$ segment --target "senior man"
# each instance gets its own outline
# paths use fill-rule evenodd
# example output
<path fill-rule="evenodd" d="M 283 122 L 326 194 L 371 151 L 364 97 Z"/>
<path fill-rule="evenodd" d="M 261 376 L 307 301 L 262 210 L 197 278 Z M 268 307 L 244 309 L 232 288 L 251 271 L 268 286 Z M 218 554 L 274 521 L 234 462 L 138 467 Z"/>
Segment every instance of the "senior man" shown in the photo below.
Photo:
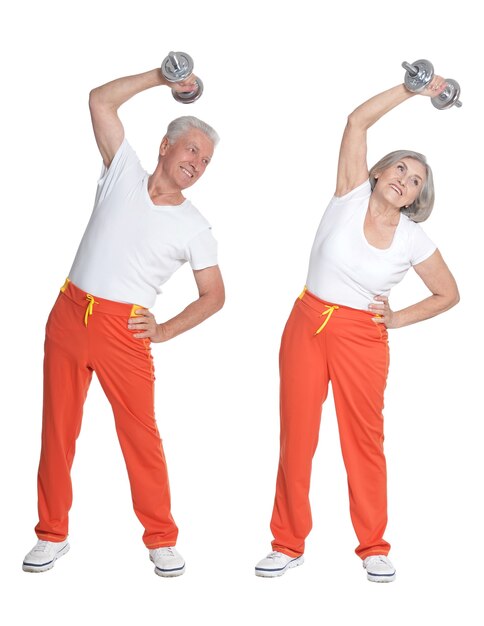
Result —
<path fill-rule="evenodd" d="M 203 175 L 212 157 L 218 136 L 210 126 L 195 117 L 182 117 L 171 122 L 160 146 L 157 167 L 151 176 L 145 171 L 127 140 L 118 113 L 119 107 L 135 95 L 152 87 L 164 85 L 181 92 L 192 91 L 196 79 L 194 75 L 177 84 L 167 83 L 158 68 L 141 74 L 120 78 L 92 90 L 89 101 L 94 133 L 103 161 L 93 212 L 68 277 L 48 319 L 45 344 L 42 446 L 38 477 L 38 499 L 39 521 L 35 529 L 38 541 L 22 562 L 24 571 L 42 572 L 52 568 L 58 558 L 68 552 L 68 515 L 72 502 L 71 469 L 87 391 L 94 371 L 112 406 L 118 436 L 128 471 L 135 513 L 144 527 L 143 539 L 158 575 L 166 577 L 181 575 L 185 570 L 185 562 L 175 547 L 178 530 L 171 514 L 170 495 L 166 463 L 154 413 L 154 372 L 150 344 L 167 341 L 197 325 L 220 309 L 224 302 L 224 286 L 217 262 L 217 245 L 208 222 L 182 193 Z M 158 324 L 150 310 L 162 285 L 185 262 L 190 262 L 200 297 L 170 320 Z"/>

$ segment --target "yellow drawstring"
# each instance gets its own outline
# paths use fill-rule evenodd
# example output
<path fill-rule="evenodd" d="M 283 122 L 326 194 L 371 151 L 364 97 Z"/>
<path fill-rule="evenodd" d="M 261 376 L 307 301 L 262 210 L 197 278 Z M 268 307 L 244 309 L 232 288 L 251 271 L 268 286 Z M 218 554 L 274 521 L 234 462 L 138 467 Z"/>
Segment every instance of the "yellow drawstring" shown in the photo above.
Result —
<path fill-rule="evenodd" d="M 141 316 L 137 314 L 136 311 L 144 308 L 144 307 L 140 305 L 134 304 L 132 307 L 130 314 L 130 317 L 138 317 Z"/>
<path fill-rule="evenodd" d="M 91 294 L 86 294 L 86 299 L 88 302 L 88 306 L 87 306 L 84 318 L 84 322 L 86 327 L 88 326 L 88 317 L 93 314 L 93 305 L 98 303 Z"/>
<path fill-rule="evenodd" d="M 326 318 L 323 323 L 316 331 L 314 334 L 315 335 L 319 334 L 324 328 L 328 322 L 331 316 L 336 309 L 339 309 L 339 306 L 335 305 L 330 306 L 328 305 L 324 305 L 328 308 L 320 314 L 322 315 L 320 316 L 326 316 Z"/>
<path fill-rule="evenodd" d="M 298 297 L 299 299 L 303 299 L 304 296 L 306 291 L 307 291 L 307 286 L 304 286 L 303 290 L 299 296 Z"/>
<path fill-rule="evenodd" d="M 63 294 L 67 288 L 69 283 L 70 283 L 70 279 L 68 278 L 67 277 L 63 285 L 60 290 Z"/>

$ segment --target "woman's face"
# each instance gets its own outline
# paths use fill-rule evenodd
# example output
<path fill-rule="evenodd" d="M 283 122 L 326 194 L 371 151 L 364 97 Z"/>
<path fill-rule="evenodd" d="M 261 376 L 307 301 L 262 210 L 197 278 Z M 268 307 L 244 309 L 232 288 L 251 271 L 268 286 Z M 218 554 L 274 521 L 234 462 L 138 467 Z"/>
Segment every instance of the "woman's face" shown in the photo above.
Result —
<path fill-rule="evenodd" d="M 404 158 L 375 175 L 377 182 L 375 187 L 382 196 L 394 206 L 401 208 L 410 206 L 419 196 L 426 179 L 426 167 L 419 161 L 412 158 Z"/>

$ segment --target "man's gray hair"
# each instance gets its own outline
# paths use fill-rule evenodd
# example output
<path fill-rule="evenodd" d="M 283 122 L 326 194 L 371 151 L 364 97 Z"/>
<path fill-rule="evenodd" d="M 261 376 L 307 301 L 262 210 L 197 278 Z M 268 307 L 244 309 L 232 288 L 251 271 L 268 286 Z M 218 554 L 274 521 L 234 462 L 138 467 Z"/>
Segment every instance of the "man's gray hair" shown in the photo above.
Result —
<path fill-rule="evenodd" d="M 385 156 L 372 167 L 369 173 L 369 177 L 372 190 L 373 190 L 377 182 L 375 175 L 383 171 L 392 165 L 406 158 L 411 158 L 416 160 L 426 167 L 426 177 L 420 193 L 416 200 L 410 206 L 401 208 L 401 212 L 408 216 L 413 222 L 423 222 L 428 218 L 432 210 L 435 198 L 435 194 L 432 171 L 424 155 L 413 151 L 403 150 L 399 150 L 390 153 Z"/>
<path fill-rule="evenodd" d="M 168 126 L 166 134 L 170 145 L 174 144 L 179 138 L 191 129 L 197 129 L 203 132 L 213 143 L 215 147 L 220 139 L 218 134 L 211 126 L 199 119 L 193 116 L 182 116 L 172 121 Z"/>

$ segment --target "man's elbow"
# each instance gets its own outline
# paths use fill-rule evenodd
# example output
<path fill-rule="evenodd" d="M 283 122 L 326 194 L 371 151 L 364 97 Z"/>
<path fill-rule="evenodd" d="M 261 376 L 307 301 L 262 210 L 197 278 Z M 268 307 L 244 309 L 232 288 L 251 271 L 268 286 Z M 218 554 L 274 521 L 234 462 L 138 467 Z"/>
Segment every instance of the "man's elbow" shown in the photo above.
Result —
<path fill-rule="evenodd" d="M 97 87 L 91 90 L 89 94 L 89 107 L 91 112 L 105 108 L 110 106 L 110 103 L 106 99 L 106 93 L 102 87 Z"/>
<path fill-rule="evenodd" d="M 455 289 L 445 295 L 445 309 L 443 310 L 448 310 L 452 308 L 458 304 L 460 300 L 460 295 L 458 290 L 456 286 Z"/>
<path fill-rule="evenodd" d="M 451 305 L 452 307 L 456 305 L 460 302 L 460 294 L 457 288 L 456 289 L 452 298 L 452 303 Z"/>
<path fill-rule="evenodd" d="M 89 107 L 91 111 L 99 104 L 99 100 L 100 100 L 99 96 L 99 92 L 98 88 L 95 88 L 90 91 L 89 96 Z"/>
<path fill-rule="evenodd" d="M 223 287 L 221 287 L 210 294 L 208 310 L 210 316 L 216 313 L 223 308 L 225 301 L 225 291 Z"/>
<path fill-rule="evenodd" d="M 218 292 L 214 298 L 213 305 L 213 313 L 215 313 L 219 311 L 223 308 L 225 301 L 225 293 L 224 289 L 221 289 L 219 293 Z"/>

